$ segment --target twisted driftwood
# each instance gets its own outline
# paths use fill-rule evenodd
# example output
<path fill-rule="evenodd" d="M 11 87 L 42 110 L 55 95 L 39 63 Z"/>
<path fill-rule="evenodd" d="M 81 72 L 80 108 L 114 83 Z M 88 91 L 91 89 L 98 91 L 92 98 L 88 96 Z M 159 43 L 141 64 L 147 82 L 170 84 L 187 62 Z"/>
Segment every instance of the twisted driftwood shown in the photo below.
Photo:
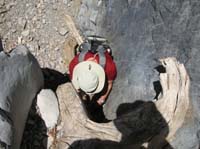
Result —
<path fill-rule="evenodd" d="M 160 60 L 162 64 L 166 69 L 166 73 L 160 73 L 160 80 L 162 88 L 162 97 L 155 102 L 156 103 L 151 102 L 143 103 L 129 112 L 108 123 L 96 123 L 92 121 L 88 118 L 81 101 L 77 95 L 70 82 L 58 87 L 57 94 L 59 100 L 61 113 L 61 121 L 62 127 L 60 131 L 61 136 L 58 138 L 59 142 L 58 144 L 59 148 L 63 148 L 70 145 L 76 141 L 94 139 L 103 140 L 108 140 L 117 142 L 121 142 L 121 144 L 132 145 L 138 144 L 139 141 L 141 145 L 145 143 L 155 147 L 155 146 L 160 147 L 162 143 L 171 141 L 176 132 L 182 125 L 189 106 L 189 78 L 187 74 L 186 70 L 183 64 L 179 64 L 175 58 L 166 58 Z M 165 141 L 158 141 L 162 135 Z"/>

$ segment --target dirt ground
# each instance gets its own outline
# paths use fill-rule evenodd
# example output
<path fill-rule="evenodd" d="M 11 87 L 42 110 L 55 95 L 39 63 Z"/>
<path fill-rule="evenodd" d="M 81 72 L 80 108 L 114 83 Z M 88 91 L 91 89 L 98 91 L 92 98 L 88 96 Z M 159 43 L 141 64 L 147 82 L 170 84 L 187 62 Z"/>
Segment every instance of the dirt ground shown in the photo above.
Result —
<path fill-rule="evenodd" d="M 81 2 L 81 0 L 34 0 L 36 1 L 28 0 L 0 0 L 0 35 L 4 52 L 5 51 L 8 52 L 14 48 L 18 45 L 22 44 L 28 47 L 31 52 L 37 59 L 44 73 L 46 86 L 44 87 L 48 88 L 55 89 L 55 86 L 49 86 L 58 76 L 63 77 L 68 71 L 68 64 L 73 56 L 73 49 L 76 42 L 72 37 L 67 26 L 65 16 L 67 14 L 75 18 L 78 13 Z M 33 149 L 52 147 L 55 142 L 55 137 L 55 130 L 47 130 L 43 121 L 38 114 L 36 107 L 34 102 L 30 111 L 29 116 L 27 121 L 21 146 L 22 149 Z"/>

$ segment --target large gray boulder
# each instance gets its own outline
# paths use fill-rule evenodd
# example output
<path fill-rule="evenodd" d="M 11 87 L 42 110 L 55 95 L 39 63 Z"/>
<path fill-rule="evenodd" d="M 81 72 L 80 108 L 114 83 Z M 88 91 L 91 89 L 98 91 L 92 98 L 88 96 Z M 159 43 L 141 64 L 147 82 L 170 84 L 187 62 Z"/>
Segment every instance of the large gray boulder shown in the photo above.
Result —
<path fill-rule="evenodd" d="M 158 71 L 151 69 L 158 66 L 157 59 L 164 57 L 173 56 L 185 65 L 191 79 L 190 96 L 191 94 L 191 109 L 186 118 L 184 125 L 179 130 L 173 142 L 170 142 L 174 148 L 188 149 L 193 148 L 199 148 L 199 138 L 200 106 L 200 92 L 200 74 L 199 76 L 200 69 L 199 65 L 200 59 L 200 54 L 199 50 L 200 46 L 200 25 L 199 20 L 200 8 L 199 1 L 181 0 L 164 0 L 138 0 L 134 1 L 128 0 L 124 1 L 120 0 L 97 1 L 91 0 L 83 0 L 79 16 L 77 19 L 83 33 L 88 35 L 91 34 L 106 36 L 110 42 L 113 49 L 114 57 L 117 64 L 118 72 L 118 76 L 110 96 L 104 108 L 105 113 L 107 118 L 112 119 L 116 117 L 116 112 L 119 106 L 124 103 L 131 103 L 137 100 L 146 100 L 153 99 L 156 95 L 154 88 L 158 83 Z M 95 21 L 97 23 L 93 23 L 90 18 L 96 11 L 100 12 Z M 83 14 L 82 12 L 88 12 Z"/>
<path fill-rule="evenodd" d="M 0 53 L 0 78 L 1 82 L 0 85 L 0 131 L 1 129 L 0 138 L 0 142 L 5 146 L 10 147 L 14 149 L 18 149 L 20 146 L 21 140 L 23 133 L 24 128 L 28 113 L 33 100 L 39 90 L 43 87 L 44 81 L 41 69 L 37 61 L 34 57 L 28 50 L 25 46 L 18 46 L 8 54 L 3 52 Z"/>

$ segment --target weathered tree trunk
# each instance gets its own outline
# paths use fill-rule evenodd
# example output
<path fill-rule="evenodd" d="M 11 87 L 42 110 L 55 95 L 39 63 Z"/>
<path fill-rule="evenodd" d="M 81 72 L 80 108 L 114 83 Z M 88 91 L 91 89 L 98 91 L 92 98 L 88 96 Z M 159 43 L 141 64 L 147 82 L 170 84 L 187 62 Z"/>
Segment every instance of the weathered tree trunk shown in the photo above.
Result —
<path fill-rule="evenodd" d="M 85 143 L 89 139 L 91 144 L 92 139 L 104 140 L 111 141 L 120 142 L 120 144 L 133 145 L 138 145 L 138 147 L 145 143 L 149 144 L 149 148 L 161 147 L 171 140 L 176 132 L 182 125 L 184 121 L 185 116 L 189 106 L 189 78 L 185 69 L 184 65 L 177 62 L 175 58 L 166 58 L 160 60 L 162 64 L 166 69 L 166 73 L 160 73 L 160 80 L 162 88 L 162 97 L 155 102 L 147 102 L 139 101 L 136 106 L 133 102 L 132 110 L 126 113 L 121 115 L 114 120 L 108 123 L 96 123 L 90 120 L 87 115 L 85 111 L 84 106 L 81 101 L 79 97 L 76 93 L 71 83 L 67 83 L 61 86 L 57 89 L 57 95 L 59 100 L 61 115 L 61 121 L 62 127 L 60 131 L 61 136 L 58 139 L 59 143 L 58 144 L 59 148 L 64 148 L 64 147 L 72 145 L 74 141 L 79 141 L 80 146 L 80 140 Z"/>

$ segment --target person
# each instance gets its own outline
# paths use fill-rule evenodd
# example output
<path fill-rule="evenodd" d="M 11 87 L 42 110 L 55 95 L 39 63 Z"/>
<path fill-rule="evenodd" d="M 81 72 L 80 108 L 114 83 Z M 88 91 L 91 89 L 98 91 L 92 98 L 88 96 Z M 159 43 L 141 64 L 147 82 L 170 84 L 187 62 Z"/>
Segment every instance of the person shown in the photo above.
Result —
<path fill-rule="evenodd" d="M 80 53 L 75 56 L 72 60 L 69 65 L 69 74 L 73 85 L 78 92 L 78 93 L 83 92 L 90 97 L 90 100 L 96 100 L 97 104 L 101 106 L 102 105 L 106 102 L 106 100 L 112 89 L 113 83 L 116 78 L 117 74 L 116 64 L 115 63 L 112 57 L 109 53 L 108 50 L 104 50 L 104 52 L 105 64 L 103 65 L 100 64 L 101 59 L 101 54 L 98 53 L 93 50 L 87 49 L 89 50 L 85 50 L 85 54 Z M 84 60 L 80 61 L 80 58 L 82 54 L 83 59 Z M 91 45 L 91 49 L 93 48 Z"/>

